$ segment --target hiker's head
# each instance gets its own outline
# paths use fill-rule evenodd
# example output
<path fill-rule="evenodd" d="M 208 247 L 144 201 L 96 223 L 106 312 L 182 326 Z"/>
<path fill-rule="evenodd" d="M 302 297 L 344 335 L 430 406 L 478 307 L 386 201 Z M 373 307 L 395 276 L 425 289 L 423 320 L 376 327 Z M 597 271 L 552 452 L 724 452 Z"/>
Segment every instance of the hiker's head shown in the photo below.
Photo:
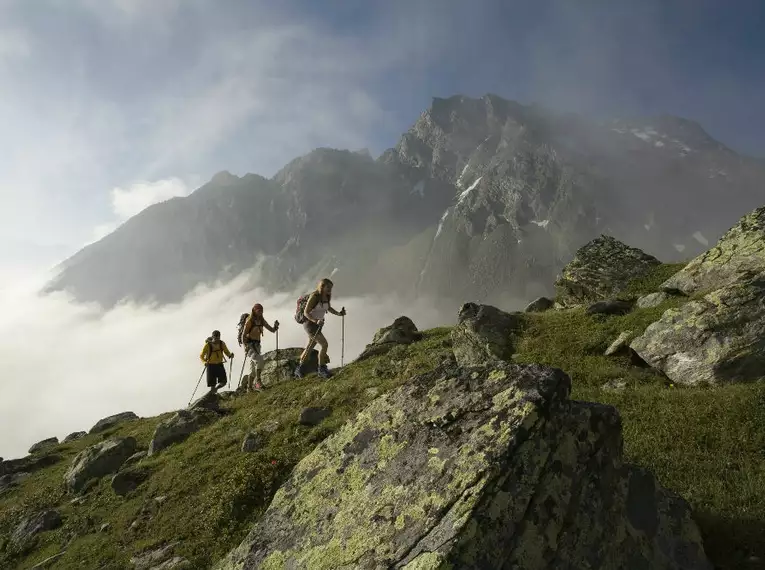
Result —
<path fill-rule="evenodd" d="M 216 342 L 220 340 L 220 335 L 221 335 L 220 331 L 216 330 L 215 329 L 212 333 L 212 339 L 215 343 Z"/>
<path fill-rule="evenodd" d="M 323 278 L 318 282 L 317 290 L 323 297 L 330 298 L 332 293 L 333 283 L 329 278 Z"/>
<path fill-rule="evenodd" d="M 263 307 L 260 303 L 257 303 L 253 306 L 252 310 L 252 314 L 256 316 L 261 316 L 263 313 Z"/>

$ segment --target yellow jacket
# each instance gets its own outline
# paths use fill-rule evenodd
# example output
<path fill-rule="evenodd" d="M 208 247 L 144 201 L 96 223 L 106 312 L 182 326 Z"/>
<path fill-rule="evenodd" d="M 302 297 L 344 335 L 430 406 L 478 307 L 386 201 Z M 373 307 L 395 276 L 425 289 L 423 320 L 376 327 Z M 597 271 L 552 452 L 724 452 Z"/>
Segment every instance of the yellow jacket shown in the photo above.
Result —
<path fill-rule="evenodd" d="M 218 364 L 223 362 L 223 352 L 230 358 L 232 354 L 229 350 L 224 341 L 221 340 L 217 343 L 210 341 L 205 343 L 200 354 L 200 358 L 203 363 Z"/>

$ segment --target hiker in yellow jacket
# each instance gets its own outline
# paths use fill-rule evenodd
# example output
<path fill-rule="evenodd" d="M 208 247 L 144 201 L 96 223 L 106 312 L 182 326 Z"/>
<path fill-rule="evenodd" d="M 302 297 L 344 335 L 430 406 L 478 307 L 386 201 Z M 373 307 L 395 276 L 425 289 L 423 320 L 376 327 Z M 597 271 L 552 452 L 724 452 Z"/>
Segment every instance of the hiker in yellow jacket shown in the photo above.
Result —
<path fill-rule="evenodd" d="M 227 384 L 227 377 L 224 364 L 224 354 L 230 358 L 233 358 L 234 354 L 230 352 L 224 341 L 220 340 L 220 331 L 214 330 L 211 337 L 207 339 L 200 354 L 200 358 L 206 367 L 207 375 L 207 385 L 213 393 Z"/>

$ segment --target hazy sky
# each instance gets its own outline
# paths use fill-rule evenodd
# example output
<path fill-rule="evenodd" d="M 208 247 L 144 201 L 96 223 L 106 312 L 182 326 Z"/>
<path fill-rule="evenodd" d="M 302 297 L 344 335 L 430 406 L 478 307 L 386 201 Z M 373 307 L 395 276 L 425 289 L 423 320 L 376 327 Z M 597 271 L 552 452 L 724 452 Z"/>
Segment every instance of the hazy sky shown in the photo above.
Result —
<path fill-rule="evenodd" d="M 706 0 L 621 2 L 401 0 L 260 1 L 222 0 L 0 0 L 0 240 L 0 269 L 37 260 L 51 261 L 98 237 L 151 202 L 190 192 L 221 169 L 270 175 L 290 159 L 317 146 L 352 148 L 369 147 L 375 155 L 393 144 L 435 96 L 497 94 L 526 102 L 539 101 L 567 109 L 604 114 L 674 113 L 698 119 L 709 132 L 737 150 L 765 156 L 765 4 L 759 0 L 727 2 Z"/>

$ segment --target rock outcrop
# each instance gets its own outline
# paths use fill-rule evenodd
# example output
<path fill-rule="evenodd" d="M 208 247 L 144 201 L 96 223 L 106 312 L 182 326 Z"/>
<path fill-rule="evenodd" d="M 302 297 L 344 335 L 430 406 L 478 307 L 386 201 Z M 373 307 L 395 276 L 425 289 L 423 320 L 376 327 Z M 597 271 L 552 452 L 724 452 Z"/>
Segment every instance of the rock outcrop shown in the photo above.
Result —
<path fill-rule="evenodd" d="M 637 299 L 636 303 L 636 307 L 642 309 L 653 308 L 658 306 L 671 298 L 668 294 L 662 291 L 663 292 L 656 292 L 645 295 Z"/>
<path fill-rule="evenodd" d="M 525 307 L 524 312 L 544 312 L 551 309 L 555 306 L 555 301 L 549 298 L 545 297 L 539 297 L 530 303 Z"/>
<path fill-rule="evenodd" d="M 292 347 L 276 351 L 271 351 L 264 354 L 264 366 L 261 376 L 261 382 L 264 387 L 269 387 L 294 378 L 294 371 L 299 361 L 301 355 L 304 349 L 296 347 Z M 313 349 L 303 365 L 304 374 L 311 374 L 318 372 L 318 351 Z M 243 393 L 246 380 L 249 376 L 249 363 L 248 363 L 240 385 L 238 391 Z"/>
<path fill-rule="evenodd" d="M 758 280 L 729 285 L 706 295 L 702 299 L 691 301 L 679 308 L 666 310 L 660 319 L 647 327 L 643 334 L 632 341 L 630 346 L 644 361 L 666 374 L 669 379 L 678 384 L 693 385 L 705 382 L 712 384 L 752 381 L 765 378 L 765 278 Z"/>
<path fill-rule="evenodd" d="M 100 420 L 89 430 L 89 434 L 99 433 L 107 430 L 124 421 L 138 419 L 138 416 L 132 410 L 127 412 L 124 412 L 107 417 Z"/>
<path fill-rule="evenodd" d="M 59 444 L 59 441 L 57 437 L 51 437 L 38 442 L 34 444 L 29 448 L 28 453 L 33 454 L 52 448 Z"/>
<path fill-rule="evenodd" d="M 379 329 L 374 335 L 372 343 L 368 344 L 356 360 L 360 361 L 370 357 L 387 353 L 394 347 L 400 345 L 408 345 L 421 339 L 422 335 L 412 320 L 405 316 L 400 316 L 389 326 Z"/>
<path fill-rule="evenodd" d="M 15 549 L 22 551 L 28 550 L 33 547 L 38 534 L 58 528 L 62 525 L 62 519 L 59 513 L 54 510 L 46 510 L 37 513 L 21 521 L 12 534 L 10 542 Z"/>
<path fill-rule="evenodd" d="M 719 240 L 715 247 L 693 260 L 683 269 L 664 282 L 660 287 L 667 292 L 677 292 L 696 297 L 679 308 L 667 310 L 660 319 L 649 326 L 641 336 L 632 341 L 631 347 L 644 361 L 663 372 L 674 382 L 688 385 L 754 381 L 765 378 L 765 206 L 745 216 Z"/>
<path fill-rule="evenodd" d="M 557 292 L 556 301 L 565 306 L 574 306 L 591 303 L 615 297 L 627 287 L 631 281 L 645 275 L 654 267 L 661 264 L 659 260 L 637 248 L 631 247 L 608 235 L 601 235 L 579 249 L 571 262 L 565 266 L 555 284 Z"/>
<path fill-rule="evenodd" d="M 9 474 L 24 473 L 30 474 L 50 466 L 56 463 L 62 459 L 61 455 L 54 453 L 39 455 L 29 455 L 23 458 L 0 461 L 0 476 Z"/>
<path fill-rule="evenodd" d="M 116 495 L 124 496 L 136 489 L 142 483 L 150 477 L 151 473 L 149 469 L 138 466 L 134 466 L 126 469 L 122 469 L 111 479 L 111 486 Z"/>
<path fill-rule="evenodd" d="M 75 432 L 71 433 L 65 437 L 62 443 L 67 443 L 78 440 L 88 435 L 87 432 L 83 431 L 77 431 L 79 432 Z"/>
<path fill-rule="evenodd" d="M 751 280 L 765 273 L 765 206 L 753 211 L 740 219 L 738 223 L 730 229 L 721 237 L 716 246 L 689 262 L 686 267 L 675 274 L 661 285 L 662 290 L 668 292 L 680 292 L 687 295 L 702 292 L 708 292 L 744 281 Z"/>
<path fill-rule="evenodd" d="M 507 313 L 491 305 L 482 305 L 474 303 L 466 303 L 459 310 L 457 324 L 452 332 L 453 352 L 458 363 L 463 366 L 480 365 L 491 359 L 510 360 L 514 351 L 512 333 L 520 331 L 523 324 L 523 317 L 521 313 Z"/>
<path fill-rule="evenodd" d="M 220 570 L 281 568 L 320 569 L 493 569 L 597 568 L 603 570 L 631 568 L 710 570 L 698 530 L 683 499 L 662 488 L 650 473 L 623 463 L 620 417 L 614 407 L 569 401 L 570 379 L 560 370 L 535 365 L 521 366 L 498 362 L 486 367 L 438 369 L 378 398 L 300 461 L 247 538 L 214 568 Z"/>
<path fill-rule="evenodd" d="M 148 449 L 147 455 L 151 456 L 172 445 L 184 441 L 192 434 L 199 430 L 206 425 L 216 420 L 219 416 L 214 412 L 204 409 L 197 408 L 193 410 L 180 410 L 170 417 L 160 422 L 155 429 L 153 436 Z"/>
<path fill-rule="evenodd" d="M 131 437 L 111 438 L 88 447 L 81 451 L 75 458 L 64 476 L 64 481 L 68 490 L 75 492 L 81 491 L 90 480 L 100 478 L 110 474 L 116 473 L 126 460 L 136 452 L 136 439 Z"/>

